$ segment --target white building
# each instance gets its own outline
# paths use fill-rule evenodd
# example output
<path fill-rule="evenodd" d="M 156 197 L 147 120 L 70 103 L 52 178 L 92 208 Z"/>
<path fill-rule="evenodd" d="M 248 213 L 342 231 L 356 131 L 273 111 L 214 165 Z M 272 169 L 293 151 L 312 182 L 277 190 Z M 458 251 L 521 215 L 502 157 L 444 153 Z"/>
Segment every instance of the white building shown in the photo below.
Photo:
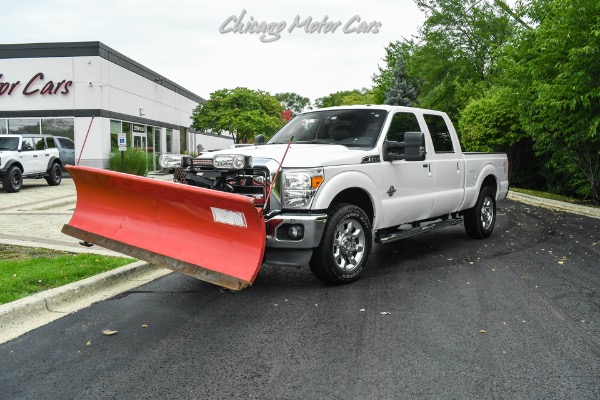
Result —
<path fill-rule="evenodd" d="M 110 153 L 118 150 L 118 134 L 125 134 L 128 146 L 147 151 L 150 169 L 156 169 L 159 154 L 187 152 L 192 153 L 198 144 L 202 144 L 204 136 L 189 129 L 193 110 L 203 99 L 199 96 L 99 42 L 74 42 L 67 43 L 11 44 L 0 45 L 0 134 L 26 132 L 45 133 L 69 137 L 75 141 L 75 159 L 81 158 L 80 165 L 107 168 Z M 231 137 L 206 135 L 206 140 L 217 141 L 215 148 L 228 148 L 233 141 Z"/>

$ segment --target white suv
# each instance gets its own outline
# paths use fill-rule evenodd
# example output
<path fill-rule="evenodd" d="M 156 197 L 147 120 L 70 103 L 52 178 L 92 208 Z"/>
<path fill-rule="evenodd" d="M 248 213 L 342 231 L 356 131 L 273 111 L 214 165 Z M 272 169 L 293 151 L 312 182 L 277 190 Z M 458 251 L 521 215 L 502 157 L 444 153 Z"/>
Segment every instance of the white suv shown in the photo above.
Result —
<path fill-rule="evenodd" d="M 62 163 L 59 157 L 59 150 L 56 148 L 54 139 L 51 135 L 31 134 L 2 134 L 0 137 L 0 179 L 5 191 L 11 193 L 20 191 L 22 187 L 23 178 L 44 178 L 50 186 L 56 186 L 60 184 L 62 179 Z"/>

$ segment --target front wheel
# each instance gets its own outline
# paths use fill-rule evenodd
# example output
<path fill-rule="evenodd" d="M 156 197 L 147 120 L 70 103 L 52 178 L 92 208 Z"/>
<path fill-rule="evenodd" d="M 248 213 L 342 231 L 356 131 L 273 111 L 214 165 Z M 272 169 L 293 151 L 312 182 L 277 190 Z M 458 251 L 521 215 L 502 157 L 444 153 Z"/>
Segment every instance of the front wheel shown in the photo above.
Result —
<path fill-rule="evenodd" d="M 62 170 L 60 165 L 56 162 L 54 162 L 48 171 L 48 176 L 45 178 L 49 186 L 57 186 L 61 183 L 62 179 Z"/>
<path fill-rule="evenodd" d="M 21 170 L 16 166 L 12 166 L 6 173 L 2 178 L 2 183 L 5 191 L 9 193 L 15 193 L 20 191 L 22 187 L 23 180 Z"/>
<path fill-rule="evenodd" d="M 491 188 L 487 186 L 481 189 L 478 199 L 474 207 L 466 211 L 464 215 L 464 226 L 467 233 L 470 237 L 477 239 L 483 239 L 489 237 L 494 229 L 496 218 L 496 210 L 495 191 Z"/>
<path fill-rule="evenodd" d="M 314 252 L 309 264 L 312 272 L 319 279 L 332 284 L 343 284 L 355 281 L 363 274 L 371 249 L 372 237 L 371 223 L 367 216 L 361 208 L 350 204 L 340 204 L 333 211 L 327 222 L 324 233 L 319 246 Z"/>

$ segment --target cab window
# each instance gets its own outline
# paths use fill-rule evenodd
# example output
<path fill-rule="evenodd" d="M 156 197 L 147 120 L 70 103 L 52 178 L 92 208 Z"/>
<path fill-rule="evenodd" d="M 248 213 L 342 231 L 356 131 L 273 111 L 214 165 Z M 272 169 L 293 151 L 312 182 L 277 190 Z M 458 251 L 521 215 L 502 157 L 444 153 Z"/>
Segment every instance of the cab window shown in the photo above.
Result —
<path fill-rule="evenodd" d="M 421 130 L 420 126 L 417 119 L 416 115 L 412 113 L 401 112 L 394 114 L 388 131 L 387 138 L 388 140 L 393 141 L 404 142 L 404 134 L 407 132 L 420 132 Z"/>
<path fill-rule="evenodd" d="M 452 140 L 447 124 L 443 117 L 439 115 L 425 114 L 424 118 L 430 133 L 435 153 L 452 153 L 454 152 Z"/>

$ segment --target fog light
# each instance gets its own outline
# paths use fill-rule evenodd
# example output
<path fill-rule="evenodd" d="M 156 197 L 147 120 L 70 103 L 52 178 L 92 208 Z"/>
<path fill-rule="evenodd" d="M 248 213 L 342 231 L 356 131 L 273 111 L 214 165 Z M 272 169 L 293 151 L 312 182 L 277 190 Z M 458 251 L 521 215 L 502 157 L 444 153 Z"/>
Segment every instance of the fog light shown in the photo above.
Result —
<path fill-rule="evenodd" d="M 288 234 L 291 239 L 297 240 L 302 238 L 303 236 L 303 226 L 301 225 L 291 225 L 288 230 Z"/>

